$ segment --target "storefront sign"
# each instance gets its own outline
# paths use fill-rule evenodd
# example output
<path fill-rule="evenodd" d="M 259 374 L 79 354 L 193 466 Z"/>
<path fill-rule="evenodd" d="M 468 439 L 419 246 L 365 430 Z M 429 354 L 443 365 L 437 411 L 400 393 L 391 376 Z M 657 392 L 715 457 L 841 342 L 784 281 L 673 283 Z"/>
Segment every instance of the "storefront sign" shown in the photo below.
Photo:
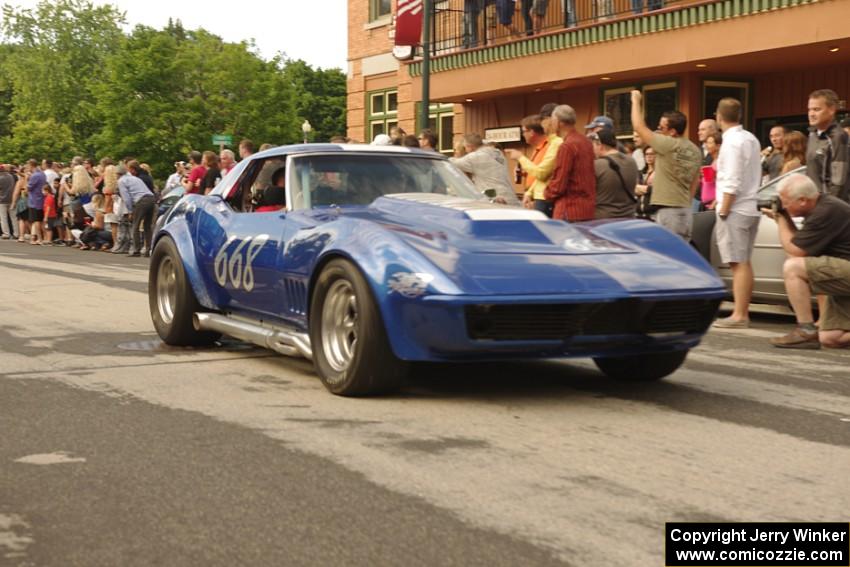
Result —
<path fill-rule="evenodd" d="M 516 142 L 522 140 L 521 129 L 520 125 L 515 127 L 510 127 L 486 129 L 484 138 L 488 141 L 493 142 Z"/>
<path fill-rule="evenodd" d="M 394 41 L 396 46 L 414 46 L 419 44 L 422 31 L 423 14 L 423 0 L 398 0 L 397 7 L 395 31 L 395 37 Z"/>

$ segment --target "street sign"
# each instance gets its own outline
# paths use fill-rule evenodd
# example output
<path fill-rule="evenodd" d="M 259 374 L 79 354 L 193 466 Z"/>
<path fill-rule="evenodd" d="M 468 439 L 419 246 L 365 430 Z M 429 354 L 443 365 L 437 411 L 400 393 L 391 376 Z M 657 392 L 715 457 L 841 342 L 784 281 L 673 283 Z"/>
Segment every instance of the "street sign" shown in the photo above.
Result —
<path fill-rule="evenodd" d="M 514 127 L 506 127 L 485 129 L 485 139 L 490 142 L 514 142 L 522 140 L 521 128 L 519 125 Z"/>
<path fill-rule="evenodd" d="M 231 135 L 217 134 L 212 136 L 212 145 L 232 145 L 233 141 L 233 137 Z"/>

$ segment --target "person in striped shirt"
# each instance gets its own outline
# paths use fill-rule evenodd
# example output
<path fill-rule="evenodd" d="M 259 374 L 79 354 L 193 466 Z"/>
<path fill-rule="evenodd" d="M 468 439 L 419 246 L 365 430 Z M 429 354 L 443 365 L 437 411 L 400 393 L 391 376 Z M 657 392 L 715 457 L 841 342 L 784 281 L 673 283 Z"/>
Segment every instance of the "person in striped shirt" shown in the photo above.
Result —
<path fill-rule="evenodd" d="M 587 137 L 576 131 L 576 114 L 574 109 L 568 105 L 559 105 L 553 111 L 552 118 L 557 124 L 558 133 L 563 141 L 557 152 L 554 170 L 545 191 L 544 198 L 553 202 L 554 208 L 552 218 L 571 222 L 593 220 L 595 215 L 596 197 L 596 179 L 594 165 L 595 156 L 592 144 Z"/>

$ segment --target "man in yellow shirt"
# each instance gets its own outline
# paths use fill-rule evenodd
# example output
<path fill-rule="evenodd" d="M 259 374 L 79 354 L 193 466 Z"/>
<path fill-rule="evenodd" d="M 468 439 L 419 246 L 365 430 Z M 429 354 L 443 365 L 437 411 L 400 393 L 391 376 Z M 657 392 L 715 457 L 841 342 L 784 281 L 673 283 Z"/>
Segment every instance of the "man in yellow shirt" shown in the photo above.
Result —
<path fill-rule="evenodd" d="M 521 123 L 523 136 L 527 144 L 533 148 L 533 153 L 530 159 L 518 150 L 506 150 L 506 156 L 510 159 L 517 161 L 525 174 L 523 205 L 527 208 L 538 210 L 551 217 L 553 206 L 550 201 L 545 200 L 544 193 L 555 166 L 555 161 L 562 139 L 558 137 L 552 126 L 551 114 L 554 104 L 547 104 L 541 110 L 540 115 L 534 115 L 524 118 Z"/>

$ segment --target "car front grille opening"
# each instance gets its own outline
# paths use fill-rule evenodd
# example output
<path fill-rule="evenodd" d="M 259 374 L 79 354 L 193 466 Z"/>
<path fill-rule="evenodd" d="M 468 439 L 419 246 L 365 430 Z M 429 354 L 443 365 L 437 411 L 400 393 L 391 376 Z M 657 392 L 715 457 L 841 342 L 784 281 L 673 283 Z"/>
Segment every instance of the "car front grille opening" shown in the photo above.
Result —
<path fill-rule="evenodd" d="M 516 341 L 547 340 L 565 340 L 573 337 L 609 335 L 651 335 L 703 333 L 713 321 L 720 300 L 683 300 L 649 301 L 634 299 L 600 303 L 507 305 L 488 304 L 467 306 L 465 313 L 468 336 L 474 340 Z"/>

